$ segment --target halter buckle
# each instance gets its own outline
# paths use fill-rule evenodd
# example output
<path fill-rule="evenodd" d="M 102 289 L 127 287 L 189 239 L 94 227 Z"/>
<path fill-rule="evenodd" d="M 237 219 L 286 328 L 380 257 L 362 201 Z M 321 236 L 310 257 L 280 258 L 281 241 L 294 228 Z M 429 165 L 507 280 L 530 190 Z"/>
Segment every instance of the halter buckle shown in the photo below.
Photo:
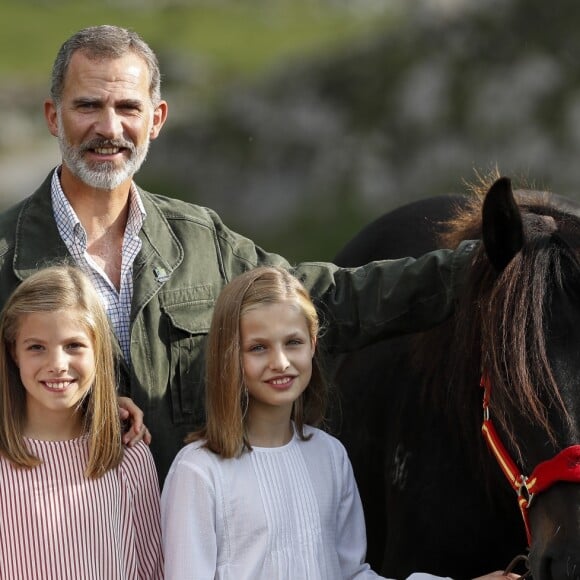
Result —
<path fill-rule="evenodd" d="M 535 495 L 534 493 L 530 491 L 528 484 L 528 478 L 521 474 L 517 492 L 518 497 L 524 499 L 526 508 L 529 508 Z"/>

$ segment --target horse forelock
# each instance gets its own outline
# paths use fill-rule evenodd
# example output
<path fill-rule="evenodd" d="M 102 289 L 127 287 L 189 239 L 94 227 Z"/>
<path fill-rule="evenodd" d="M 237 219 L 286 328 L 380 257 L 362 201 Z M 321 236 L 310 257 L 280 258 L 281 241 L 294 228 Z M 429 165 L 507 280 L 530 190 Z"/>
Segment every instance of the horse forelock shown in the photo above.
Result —
<path fill-rule="evenodd" d="M 565 414 L 566 410 L 552 371 L 546 348 L 546 328 L 550 300 L 555 289 L 562 286 L 569 276 L 579 276 L 580 219 L 553 201 L 548 193 L 524 191 L 515 196 L 522 212 L 525 245 L 500 275 L 492 268 L 482 244 L 477 251 L 452 323 L 438 333 L 448 334 L 448 341 L 437 337 L 433 344 L 449 350 L 441 360 L 448 360 L 447 367 L 438 380 L 444 377 L 449 387 L 445 402 L 456 407 L 452 412 L 456 415 L 474 406 L 474 398 L 482 398 L 475 385 L 484 366 L 490 374 L 493 386 L 493 411 L 495 418 L 521 460 L 522 453 L 509 416 L 515 408 L 529 421 L 542 427 L 553 443 L 555 435 L 548 419 L 548 406 L 555 405 Z M 443 247 L 455 247 L 461 240 L 480 238 L 482 197 L 477 195 L 448 222 L 442 240 Z M 464 416 L 465 427 L 473 419 Z"/>
<path fill-rule="evenodd" d="M 446 248 L 456 248 L 461 241 L 468 239 L 480 239 L 482 235 L 482 209 L 486 190 L 478 188 L 472 192 L 471 196 L 467 197 L 464 204 L 456 206 L 454 214 L 445 222 L 440 225 L 441 232 L 438 237 L 439 247 Z M 519 206 L 532 220 L 536 218 L 538 226 L 537 232 L 541 235 L 556 232 L 562 224 L 572 220 L 578 225 L 578 221 L 564 204 L 548 192 L 524 190 L 514 191 L 514 196 Z"/>
<path fill-rule="evenodd" d="M 510 420 L 510 410 L 516 409 L 531 423 L 541 426 L 552 443 L 556 445 L 555 434 L 548 417 L 549 406 L 556 405 L 566 417 L 567 412 L 547 354 L 546 331 L 550 316 L 550 302 L 555 293 L 560 291 L 570 277 L 577 278 L 579 269 L 576 253 L 580 239 L 580 222 L 578 218 L 562 210 L 545 194 L 539 194 L 535 197 L 533 192 L 527 192 L 517 198 L 522 212 L 525 245 L 500 275 L 486 288 L 481 288 L 482 312 L 481 316 L 483 364 L 491 372 L 495 398 L 499 401 L 494 407 L 498 422 L 510 439 L 513 448 L 522 453 Z"/>

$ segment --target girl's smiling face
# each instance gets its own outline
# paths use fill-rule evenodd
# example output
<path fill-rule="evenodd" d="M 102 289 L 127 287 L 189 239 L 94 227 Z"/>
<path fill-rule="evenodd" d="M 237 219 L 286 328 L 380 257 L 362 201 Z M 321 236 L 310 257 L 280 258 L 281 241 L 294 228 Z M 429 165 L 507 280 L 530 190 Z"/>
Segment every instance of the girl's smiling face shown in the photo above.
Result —
<path fill-rule="evenodd" d="M 27 433 L 40 431 L 35 427 L 45 424 L 48 420 L 71 419 L 77 431 L 82 426 L 82 416 L 78 410 L 79 404 L 90 389 L 94 381 L 95 373 L 95 359 L 92 339 L 80 321 L 80 315 L 77 311 L 60 310 L 47 312 L 34 312 L 22 316 L 13 349 L 13 358 L 19 369 L 21 381 L 26 391 L 26 401 Z"/>
<path fill-rule="evenodd" d="M 312 360 L 316 346 L 310 336 L 305 316 L 293 302 L 278 302 L 251 308 L 241 316 L 240 325 L 242 361 L 246 385 L 250 396 L 250 406 L 275 409 L 286 408 L 290 417 L 292 405 L 308 386 L 312 373 Z"/>

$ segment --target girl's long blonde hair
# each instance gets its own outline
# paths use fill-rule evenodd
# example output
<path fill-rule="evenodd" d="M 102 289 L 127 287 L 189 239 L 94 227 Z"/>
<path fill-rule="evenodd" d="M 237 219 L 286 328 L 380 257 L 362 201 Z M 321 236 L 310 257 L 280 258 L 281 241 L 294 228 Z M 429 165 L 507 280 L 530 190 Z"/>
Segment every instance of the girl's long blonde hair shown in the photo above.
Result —
<path fill-rule="evenodd" d="M 85 473 L 87 477 L 97 478 L 118 465 L 122 458 L 121 428 L 118 410 L 111 330 L 108 319 L 97 293 L 89 279 L 77 268 L 66 265 L 46 267 L 34 273 L 17 287 L 4 306 L 0 320 L 0 452 L 17 467 L 34 467 L 41 461 L 29 451 L 23 435 L 26 412 L 26 395 L 12 354 L 22 317 L 29 313 L 66 311 L 78 313 L 78 321 L 91 338 L 95 359 L 95 381 L 78 407 L 83 419 L 83 431 L 89 441 L 89 455 Z"/>
<path fill-rule="evenodd" d="M 230 458 L 238 455 L 245 449 L 252 450 L 245 434 L 245 420 L 244 411 L 246 407 L 244 377 L 241 348 L 240 323 L 241 316 L 249 309 L 262 305 L 283 302 L 291 302 L 296 305 L 304 316 L 311 340 L 315 342 L 319 331 L 319 317 L 307 291 L 298 279 L 282 268 L 272 267 L 259 267 L 238 276 L 225 286 L 216 302 L 209 333 L 206 357 L 206 423 L 202 429 L 189 435 L 185 442 L 205 439 L 207 447 L 224 458 Z M 319 425 L 324 419 L 328 389 L 320 365 L 317 354 L 313 358 L 312 378 L 309 385 L 294 404 L 292 415 L 299 436 L 305 440 L 304 425 Z"/>

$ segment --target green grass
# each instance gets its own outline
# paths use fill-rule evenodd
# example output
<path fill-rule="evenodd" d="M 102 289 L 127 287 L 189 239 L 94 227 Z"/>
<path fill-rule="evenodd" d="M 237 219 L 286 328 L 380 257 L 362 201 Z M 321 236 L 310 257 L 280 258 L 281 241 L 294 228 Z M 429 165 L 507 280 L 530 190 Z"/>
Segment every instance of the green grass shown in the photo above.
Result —
<path fill-rule="evenodd" d="M 356 16 L 350 11 L 323 0 L 220 0 L 176 3 L 128 0 L 124 2 L 90 2 L 82 0 L 0 0 L 0 19 L 3 25 L 0 37 L 0 71 L 4 78 L 26 81 L 44 80 L 48 75 L 54 56 L 63 40 L 82 27 L 105 23 L 121 25 L 138 31 L 155 50 L 202 56 L 221 75 L 243 76 L 259 73 L 285 58 L 298 58 L 333 49 L 372 32 L 396 15 L 393 9 Z"/>

